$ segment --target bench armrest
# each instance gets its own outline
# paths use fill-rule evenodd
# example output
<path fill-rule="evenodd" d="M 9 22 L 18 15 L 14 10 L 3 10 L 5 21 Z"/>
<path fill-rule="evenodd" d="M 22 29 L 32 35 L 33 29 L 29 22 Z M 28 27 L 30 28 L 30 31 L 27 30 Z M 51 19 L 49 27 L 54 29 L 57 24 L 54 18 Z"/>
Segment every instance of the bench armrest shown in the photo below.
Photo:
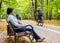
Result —
<path fill-rule="evenodd" d="M 24 27 L 30 26 L 32 29 L 33 31 L 33 26 L 31 25 L 27 25 L 23 27 L 20 27 L 22 28 L 26 28 Z M 14 33 L 15 31 L 15 30 L 20 29 L 20 28 L 15 28 L 14 29 Z"/>
<path fill-rule="evenodd" d="M 33 30 L 33 26 L 31 25 L 27 25 L 23 27 L 20 28 L 26 28 L 24 27 L 30 26 Z M 18 28 L 14 28 L 14 30 L 16 29 L 20 29 Z"/>
<path fill-rule="evenodd" d="M 31 25 L 27 25 L 21 28 L 23 28 L 30 26 L 33 30 L 33 26 Z"/>

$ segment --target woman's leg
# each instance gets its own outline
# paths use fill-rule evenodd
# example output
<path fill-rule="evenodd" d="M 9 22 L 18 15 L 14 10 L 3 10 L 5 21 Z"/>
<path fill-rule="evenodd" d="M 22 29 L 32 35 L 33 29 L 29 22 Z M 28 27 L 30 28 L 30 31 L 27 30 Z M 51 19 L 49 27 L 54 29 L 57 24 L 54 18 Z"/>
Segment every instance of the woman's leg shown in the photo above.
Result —
<path fill-rule="evenodd" d="M 21 28 L 16 31 L 18 32 L 23 31 L 27 30 L 25 31 L 32 31 L 32 32 L 34 35 L 34 37 L 36 40 L 41 39 L 36 33 L 33 29 L 29 28 Z"/>

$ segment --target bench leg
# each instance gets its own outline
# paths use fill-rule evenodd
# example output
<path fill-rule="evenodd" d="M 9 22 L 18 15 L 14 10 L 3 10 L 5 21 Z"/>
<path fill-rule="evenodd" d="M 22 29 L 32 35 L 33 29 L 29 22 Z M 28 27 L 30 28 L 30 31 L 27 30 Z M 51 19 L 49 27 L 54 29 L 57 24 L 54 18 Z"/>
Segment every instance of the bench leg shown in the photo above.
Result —
<path fill-rule="evenodd" d="M 16 36 L 14 36 L 14 43 L 16 43 Z"/>
<path fill-rule="evenodd" d="M 31 43 L 33 43 L 34 37 L 31 39 L 30 36 L 31 35 L 33 36 L 33 34 L 30 34 L 29 36 L 26 36 L 30 39 Z"/>

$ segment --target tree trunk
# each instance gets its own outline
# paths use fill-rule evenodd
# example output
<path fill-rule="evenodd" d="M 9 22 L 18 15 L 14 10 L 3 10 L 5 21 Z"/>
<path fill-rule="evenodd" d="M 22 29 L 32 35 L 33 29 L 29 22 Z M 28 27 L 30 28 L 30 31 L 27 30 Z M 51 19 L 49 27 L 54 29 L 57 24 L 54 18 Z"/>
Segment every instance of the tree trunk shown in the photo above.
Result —
<path fill-rule="evenodd" d="M 47 10 L 47 12 L 46 12 L 46 19 L 48 20 L 48 10 Z M 47 0 L 47 6 L 48 6 L 48 0 Z M 47 9 L 48 9 L 48 8 Z"/>
<path fill-rule="evenodd" d="M 57 18 L 58 12 L 58 5 L 56 5 L 56 19 L 59 19 Z"/>
<path fill-rule="evenodd" d="M 49 20 L 53 19 L 52 18 L 52 7 L 49 13 Z"/>
<path fill-rule="evenodd" d="M 44 0 L 41 0 L 41 7 L 43 11 L 44 4 Z"/>
<path fill-rule="evenodd" d="M 49 20 L 53 19 L 52 18 L 52 11 L 53 7 L 52 6 L 49 14 Z M 53 0 L 52 1 L 53 3 Z"/>
<path fill-rule="evenodd" d="M 2 4 L 2 0 L 0 2 L 0 9 L 1 11 Z"/>
<path fill-rule="evenodd" d="M 0 2 L 0 19 L 1 17 L 1 12 L 2 4 L 2 0 Z"/>
<path fill-rule="evenodd" d="M 36 20 L 36 16 L 37 4 L 37 0 L 35 0 L 35 6 L 34 17 L 35 21 Z"/>

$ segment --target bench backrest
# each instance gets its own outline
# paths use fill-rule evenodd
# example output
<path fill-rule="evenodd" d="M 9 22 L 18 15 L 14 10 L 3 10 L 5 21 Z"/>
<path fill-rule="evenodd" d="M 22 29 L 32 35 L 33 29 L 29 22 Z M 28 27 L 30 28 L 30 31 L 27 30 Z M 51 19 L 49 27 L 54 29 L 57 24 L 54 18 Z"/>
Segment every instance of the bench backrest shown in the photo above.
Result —
<path fill-rule="evenodd" d="M 7 31 L 8 35 L 13 35 L 14 33 L 14 27 L 11 23 L 10 21 L 7 21 L 8 24 L 7 29 L 8 33 Z"/>

